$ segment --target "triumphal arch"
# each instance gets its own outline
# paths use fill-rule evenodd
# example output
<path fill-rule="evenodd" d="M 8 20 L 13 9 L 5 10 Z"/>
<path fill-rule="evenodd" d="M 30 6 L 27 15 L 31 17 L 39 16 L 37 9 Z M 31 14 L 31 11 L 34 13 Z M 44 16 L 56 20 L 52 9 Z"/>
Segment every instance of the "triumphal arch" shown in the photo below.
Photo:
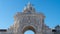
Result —
<path fill-rule="evenodd" d="M 31 30 L 35 32 L 35 34 L 53 34 L 52 29 L 45 25 L 44 22 L 45 15 L 42 13 L 37 13 L 37 12 L 34 7 L 33 7 L 31 3 L 28 3 L 26 7 L 25 6 L 22 12 L 17 12 L 14 17 L 14 23 L 11 27 L 6 30 L 8 31 L 4 30 L 7 32 L 0 32 L 0 34 L 25 34 L 23 33 L 27 30 Z"/>

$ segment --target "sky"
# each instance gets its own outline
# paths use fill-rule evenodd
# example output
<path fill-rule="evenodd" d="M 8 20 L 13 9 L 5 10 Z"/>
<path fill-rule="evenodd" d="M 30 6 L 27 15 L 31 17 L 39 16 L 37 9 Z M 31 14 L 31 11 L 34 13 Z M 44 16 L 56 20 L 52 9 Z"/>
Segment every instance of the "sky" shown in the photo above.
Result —
<path fill-rule="evenodd" d="M 35 34 L 35 32 L 30 30 L 26 31 L 25 30 L 24 34 Z"/>
<path fill-rule="evenodd" d="M 8 29 L 12 24 L 13 26 L 14 20 L 14 16 L 16 13 L 17 12 L 22 12 L 22 11 L 24 8 L 28 3 L 29 2 L 31 2 L 31 5 L 32 3 L 36 11 L 37 12 L 42 12 L 45 16 L 44 23 L 51 28 L 53 28 L 57 25 L 60 25 L 60 0 L 0 0 L 0 29 Z"/>

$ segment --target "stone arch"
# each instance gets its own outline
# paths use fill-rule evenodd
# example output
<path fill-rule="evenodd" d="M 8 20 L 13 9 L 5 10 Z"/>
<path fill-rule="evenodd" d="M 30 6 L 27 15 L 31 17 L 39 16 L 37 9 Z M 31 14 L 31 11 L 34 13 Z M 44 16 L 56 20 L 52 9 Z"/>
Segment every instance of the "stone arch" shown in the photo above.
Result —
<path fill-rule="evenodd" d="M 36 31 L 34 27 L 32 26 L 26 26 L 25 28 L 24 26 L 22 33 L 24 34 L 25 31 L 30 30 L 31 30 L 36 34 Z"/>

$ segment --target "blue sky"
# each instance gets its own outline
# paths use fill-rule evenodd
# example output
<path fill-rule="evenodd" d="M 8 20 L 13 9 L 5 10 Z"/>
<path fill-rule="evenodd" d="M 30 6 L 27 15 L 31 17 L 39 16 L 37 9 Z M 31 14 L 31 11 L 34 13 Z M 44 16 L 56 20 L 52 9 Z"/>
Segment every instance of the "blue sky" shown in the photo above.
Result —
<path fill-rule="evenodd" d="M 25 34 L 34 34 L 36 33 L 30 30 L 28 30 L 23 33 Z"/>
<path fill-rule="evenodd" d="M 57 25 L 60 25 L 60 0 L 0 0 L 0 29 L 8 29 L 10 25 L 11 26 L 14 22 L 14 16 L 16 13 L 17 12 L 22 12 L 23 8 L 27 5 L 28 2 L 31 2 L 35 8 L 37 12 L 42 12 L 45 16 L 45 24 L 51 28 L 53 28 Z"/>

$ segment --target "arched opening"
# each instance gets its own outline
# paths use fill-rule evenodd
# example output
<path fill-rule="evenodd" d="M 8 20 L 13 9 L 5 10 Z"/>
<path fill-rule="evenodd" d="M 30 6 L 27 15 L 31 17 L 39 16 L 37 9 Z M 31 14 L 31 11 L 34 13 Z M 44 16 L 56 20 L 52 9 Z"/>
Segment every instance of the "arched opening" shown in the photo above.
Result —
<path fill-rule="evenodd" d="M 35 34 L 34 31 L 30 30 L 28 30 L 23 33 L 25 34 Z"/>
<path fill-rule="evenodd" d="M 36 34 L 36 33 L 35 29 L 31 26 L 26 26 L 28 27 L 23 28 L 23 34 Z"/>

